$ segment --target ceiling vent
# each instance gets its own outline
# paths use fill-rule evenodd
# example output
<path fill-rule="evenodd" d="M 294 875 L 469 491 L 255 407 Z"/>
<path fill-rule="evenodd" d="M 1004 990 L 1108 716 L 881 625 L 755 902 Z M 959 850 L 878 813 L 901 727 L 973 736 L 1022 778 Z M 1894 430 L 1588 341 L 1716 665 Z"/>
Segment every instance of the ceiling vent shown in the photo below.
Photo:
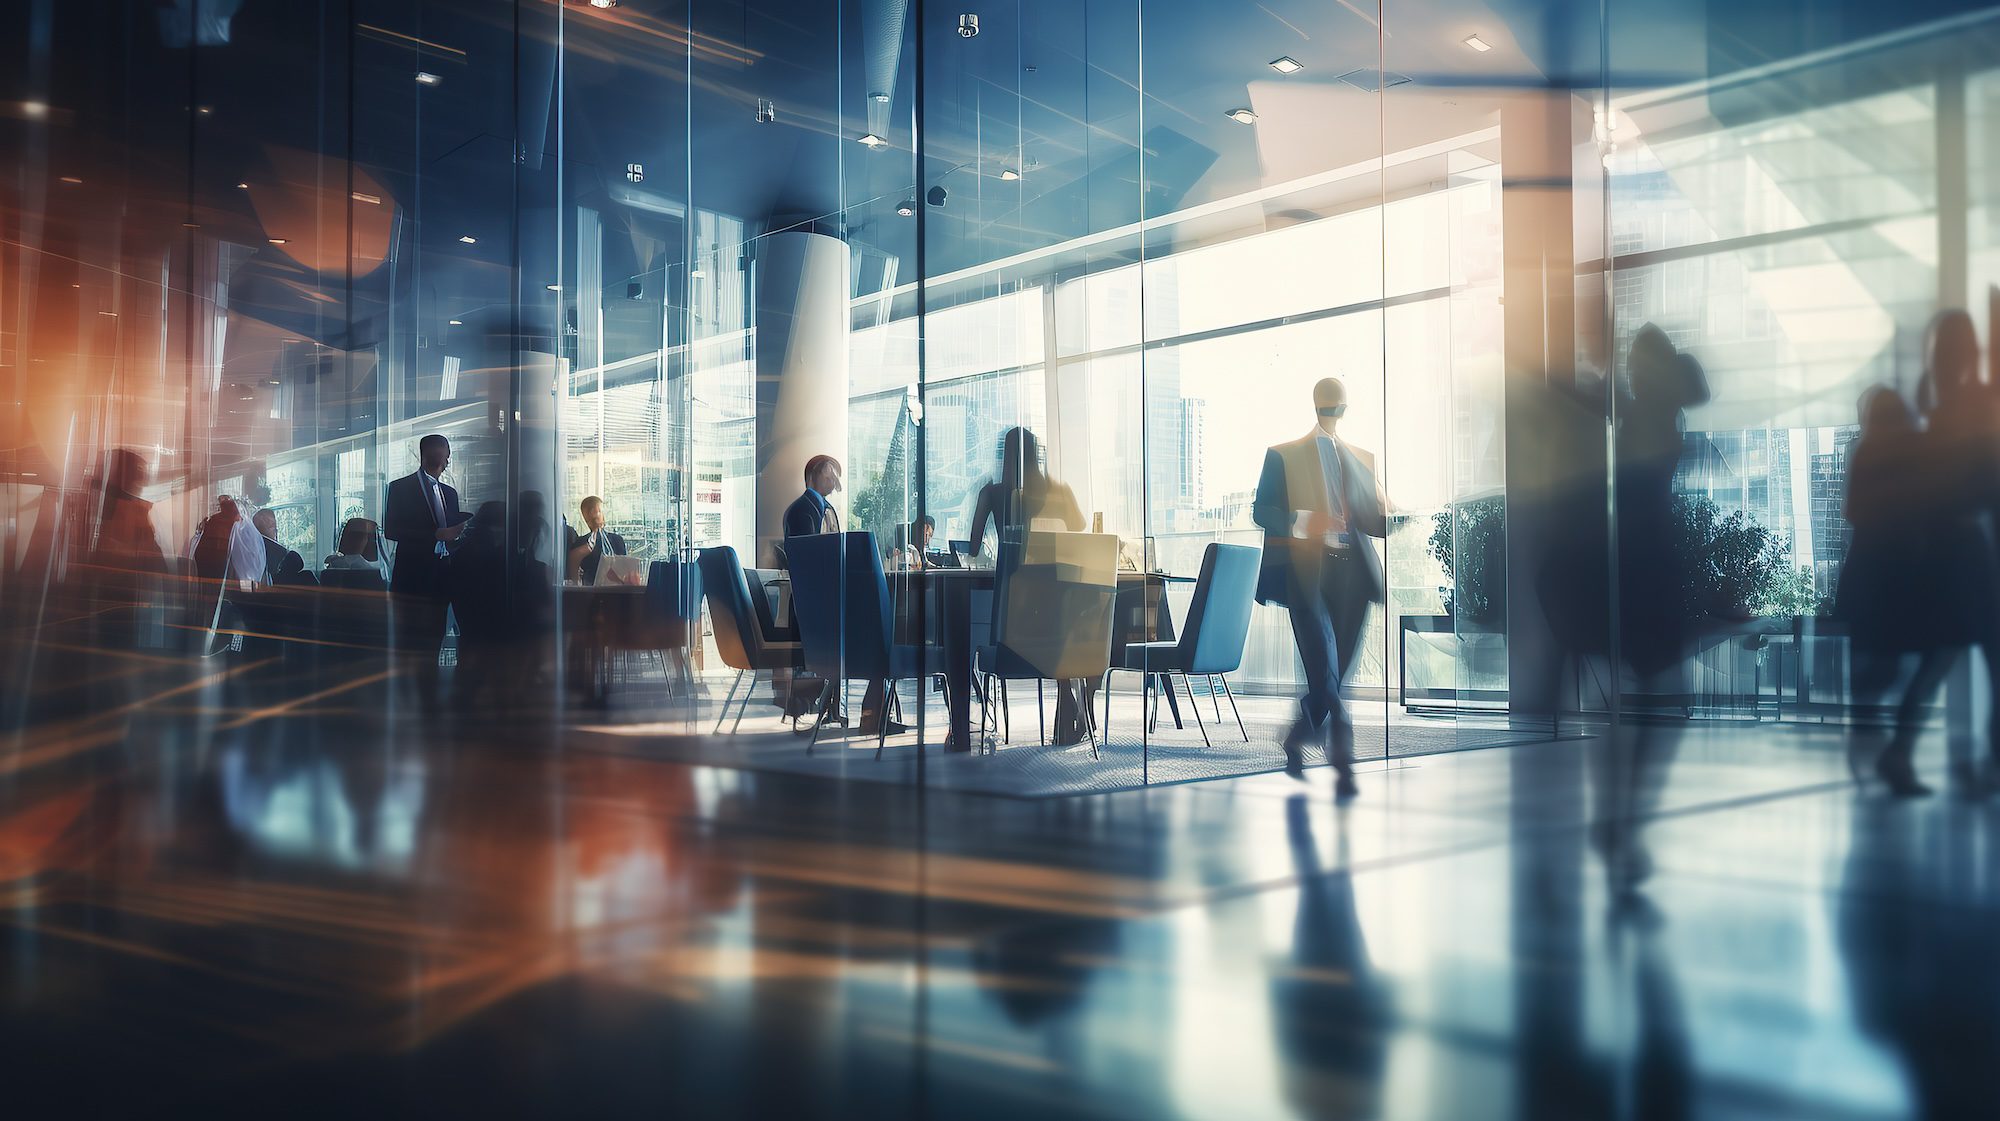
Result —
<path fill-rule="evenodd" d="M 1385 88 L 1398 86 L 1411 83 L 1413 79 L 1407 75 L 1394 72 L 1363 68 L 1354 70 L 1338 75 L 1338 80 L 1363 91 L 1373 93 Z"/>

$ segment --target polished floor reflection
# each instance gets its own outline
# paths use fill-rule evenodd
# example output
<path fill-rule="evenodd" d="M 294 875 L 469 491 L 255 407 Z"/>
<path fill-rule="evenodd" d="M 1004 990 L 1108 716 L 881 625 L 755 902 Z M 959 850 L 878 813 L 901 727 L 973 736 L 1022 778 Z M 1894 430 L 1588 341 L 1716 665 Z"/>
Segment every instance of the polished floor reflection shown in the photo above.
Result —
<path fill-rule="evenodd" d="M 1684 736 L 1644 833 L 1651 878 L 1610 877 L 1591 825 L 1594 758 L 1605 738 L 1367 763 L 1360 802 L 1336 809 L 1323 768 L 1304 787 L 1276 774 L 1068 799 L 1022 800 L 691 765 L 636 736 L 607 751 L 574 720 L 408 716 L 373 684 L 283 707 L 205 680 L 135 720 L 109 705 L 6 744 L 0 846 L 9 1095 L 66 1115 L 1008 1117 L 1022 1116 L 1559 1118 L 1983 1116 L 2000 1091 L 2000 976 L 1991 933 L 2000 927 L 2000 805 L 1952 796 L 1907 804 L 1853 791 L 1836 734 L 1798 726 L 1710 725 Z"/>

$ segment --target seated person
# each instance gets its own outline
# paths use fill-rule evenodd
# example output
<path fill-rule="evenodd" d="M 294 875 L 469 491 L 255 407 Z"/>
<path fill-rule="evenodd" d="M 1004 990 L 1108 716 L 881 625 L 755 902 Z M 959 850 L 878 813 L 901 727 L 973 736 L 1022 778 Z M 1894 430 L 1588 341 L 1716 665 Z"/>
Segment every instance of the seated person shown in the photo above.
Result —
<path fill-rule="evenodd" d="M 626 556 L 626 546 L 621 536 L 604 528 L 605 518 L 602 500 L 595 495 L 582 500 L 580 510 L 587 532 L 569 531 L 567 554 L 567 579 L 588 585 L 595 582 L 601 558 L 607 555 Z"/>
<path fill-rule="evenodd" d="M 319 587 L 319 579 L 305 567 L 303 559 L 296 551 L 286 550 L 272 576 L 272 582 L 275 586 L 286 587 Z"/>
<path fill-rule="evenodd" d="M 355 517 L 347 520 L 343 525 L 337 552 L 325 558 L 322 582 L 324 586 L 368 590 L 387 588 L 380 559 L 379 535 L 376 523 L 367 518 Z"/>
<path fill-rule="evenodd" d="M 902 538 L 901 546 L 893 551 L 889 566 L 891 570 L 917 571 L 929 567 L 937 567 L 929 557 L 929 549 L 935 534 L 935 519 L 928 514 L 913 521 L 909 527 L 899 527 L 898 537 Z"/>

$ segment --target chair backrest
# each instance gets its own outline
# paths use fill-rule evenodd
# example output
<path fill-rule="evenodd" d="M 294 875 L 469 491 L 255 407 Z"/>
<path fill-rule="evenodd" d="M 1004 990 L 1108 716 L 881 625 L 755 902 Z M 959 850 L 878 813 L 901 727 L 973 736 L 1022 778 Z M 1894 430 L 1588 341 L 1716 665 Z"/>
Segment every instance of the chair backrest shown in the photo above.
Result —
<path fill-rule="evenodd" d="M 1039 676 L 1051 679 L 1098 678 L 1110 664 L 1116 602 L 1118 537 L 1111 534 L 1030 531 L 1000 545 L 994 620 L 994 643 L 1007 654 L 1033 668 Z"/>
<path fill-rule="evenodd" d="M 870 531 L 795 537 L 788 540 L 793 612 L 804 648 L 806 668 L 825 678 L 873 679 L 887 675 L 890 653 L 891 602 L 875 537 Z"/>
<path fill-rule="evenodd" d="M 702 581 L 699 567 L 679 561 L 655 560 L 649 565 L 645 600 L 649 616 L 657 621 L 690 620 L 697 618 L 702 598 Z"/>
<path fill-rule="evenodd" d="M 1250 623 L 1261 559 L 1260 550 L 1252 546 L 1212 543 L 1207 546 L 1180 643 L 1180 663 L 1190 674 L 1222 674 L 1234 672 L 1240 668 Z"/>
<path fill-rule="evenodd" d="M 742 568 L 733 547 L 723 546 L 700 550 L 697 561 L 701 576 L 700 583 L 709 605 L 716 645 L 725 665 L 738 670 L 754 670 L 760 667 L 754 655 L 761 645 Z"/>

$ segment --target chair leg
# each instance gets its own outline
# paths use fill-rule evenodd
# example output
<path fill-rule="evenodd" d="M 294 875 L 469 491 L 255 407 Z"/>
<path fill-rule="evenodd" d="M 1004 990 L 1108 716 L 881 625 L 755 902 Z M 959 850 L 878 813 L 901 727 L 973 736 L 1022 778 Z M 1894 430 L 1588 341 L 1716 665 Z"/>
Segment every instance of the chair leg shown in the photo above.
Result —
<path fill-rule="evenodd" d="M 1244 742 L 1249 743 L 1249 738 L 1234 697 L 1226 675 L 1220 675 L 1225 695 L 1229 700 L 1232 711 L 1239 726 L 1239 732 L 1243 735 Z"/>
<path fill-rule="evenodd" d="M 754 698 L 754 688 L 757 676 L 757 671 L 752 671 L 750 682 L 751 687 L 744 692 L 738 702 L 738 711 L 735 724 L 731 734 L 740 729 L 741 722 Z"/>
<path fill-rule="evenodd" d="M 808 755 L 813 754 L 813 749 L 825 724 L 828 708 L 832 705 L 835 691 L 836 683 L 830 679 L 823 687 L 816 706 L 817 717 L 808 744 Z"/>
<path fill-rule="evenodd" d="M 1002 743 L 1011 743 L 1011 735 L 1010 698 L 1006 681 L 996 677 L 990 677 L 991 681 L 997 683 L 1000 700 L 999 708 L 1000 720 L 1000 738 Z"/>
<path fill-rule="evenodd" d="M 877 735 L 878 741 L 874 759 L 880 760 L 886 740 L 887 730 L 891 720 L 887 712 L 894 703 L 899 709 L 899 702 L 895 700 L 897 696 L 895 679 L 888 679 L 884 685 L 886 697 L 877 719 L 878 729 Z"/>
<path fill-rule="evenodd" d="M 1220 709 L 1220 697 L 1216 689 L 1213 674 L 1206 674 L 1205 679 L 1208 691 L 1210 695 L 1218 726 L 1222 724 L 1222 715 Z"/>
<path fill-rule="evenodd" d="M 1212 746 L 1203 721 L 1192 689 L 1191 678 L 1185 674 L 1180 674 L 1189 699 L 1190 708 L 1192 709 L 1203 739 L 1205 746 Z"/>
<path fill-rule="evenodd" d="M 720 734 L 723 722 L 727 720 L 730 706 L 735 697 L 737 689 L 741 686 L 744 677 L 745 671 L 739 671 L 733 680 L 731 688 L 726 696 L 712 734 Z M 754 677 L 751 685 L 754 692 Z"/>
<path fill-rule="evenodd" d="M 1038 742 L 1043 745 L 1047 745 L 1048 739 L 1046 725 L 1046 718 L 1043 682 L 1037 678 L 1038 735 Z"/>
<path fill-rule="evenodd" d="M 1112 691 L 1111 687 L 1113 670 L 1106 669 L 1101 687 L 1104 694 L 1104 719 L 1102 725 L 1102 731 L 1107 744 L 1108 740 L 1111 711 Z"/>

